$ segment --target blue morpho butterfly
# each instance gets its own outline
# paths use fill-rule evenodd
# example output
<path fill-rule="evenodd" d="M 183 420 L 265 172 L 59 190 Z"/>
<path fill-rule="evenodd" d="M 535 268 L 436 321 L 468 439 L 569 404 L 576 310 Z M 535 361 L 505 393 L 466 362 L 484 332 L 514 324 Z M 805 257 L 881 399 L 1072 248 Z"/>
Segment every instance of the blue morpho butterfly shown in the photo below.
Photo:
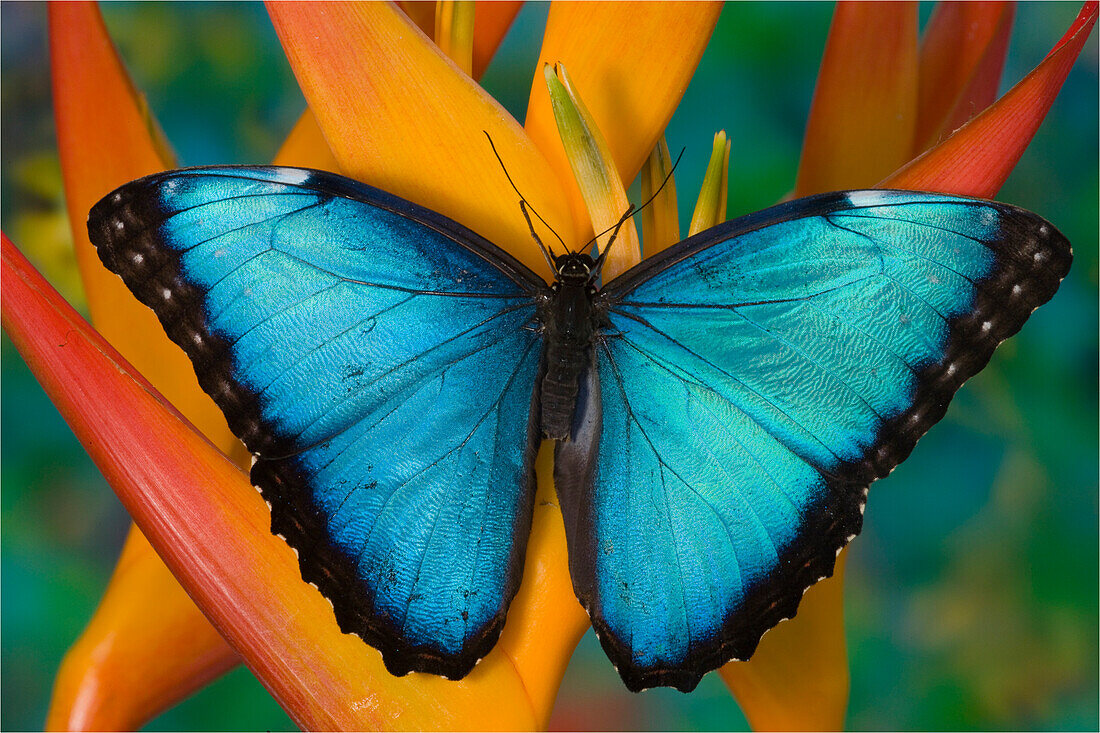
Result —
<path fill-rule="evenodd" d="M 272 508 L 272 529 L 298 551 L 302 576 L 331 600 L 339 626 L 379 649 L 389 670 L 463 677 L 495 644 L 520 581 L 533 508 L 535 451 L 543 437 L 556 438 L 555 477 L 566 530 L 572 582 L 605 650 L 630 690 L 663 685 L 691 691 L 706 672 L 753 653 L 763 633 L 794 613 L 806 588 L 831 573 L 839 551 L 860 531 L 868 483 L 889 473 L 944 413 L 952 396 L 1057 288 L 1071 264 L 1070 244 L 1052 225 L 1030 212 L 990 201 L 915 192 L 872 190 L 831 193 L 792 201 L 700 232 L 600 285 L 600 260 L 583 253 L 550 254 L 557 281 L 551 286 L 512 256 L 451 219 L 382 191 L 331 173 L 292 168 L 231 166 L 176 170 L 133 181 L 102 199 L 90 212 L 88 230 L 101 258 L 160 319 L 167 332 L 191 357 L 200 381 L 256 460 L 250 476 Z"/>

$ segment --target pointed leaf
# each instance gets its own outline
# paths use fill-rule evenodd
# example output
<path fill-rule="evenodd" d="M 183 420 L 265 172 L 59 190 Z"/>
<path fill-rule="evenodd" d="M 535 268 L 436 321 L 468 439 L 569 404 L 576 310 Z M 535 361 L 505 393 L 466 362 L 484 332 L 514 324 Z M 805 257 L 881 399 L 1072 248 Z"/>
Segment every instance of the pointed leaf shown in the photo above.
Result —
<path fill-rule="evenodd" d="M 575 597 L 569 572 L 564 525 L 553 482 L 553 443 L 546 441 L 536 459 L 537 485 L 532 531 L 529 539 L 523 581 L 511 608 L 498 647 L 513 663 L 521 679 L 535 716 L 535 729 L 543 730 L 547 728 L 562 679 L 577 644 L 590 626 L 589 618 Z"/>
<path fill-rule="evenodd" d="M 917 3 L 903 2 L 844 2 L 837 3 L 815 90 L 795 190 L 795 197 L 834 190 L 869 186 L 910 158 L 916 114 L 917 92 Z"/>
<path fill-rule="evenodd" d="M 1069 30 L 1043 61 L 999 100 L 944 141 L 880 182 L 878 186 L 938 191 L 952 194 L 991 197 L 999 190 L 1030 142 L 1054 100 L 1097 20 L 1097 2 L 1087 2 Z"/>
<path fill-rule="evenodd" d="M 143 100 L 137 95 L 109 38 L 95 3 L 52 4 L 48 9 L 56 128 L 74 244 L 92 316 L 108 339 L 176 404 L 183 413 L 228 452 L 236 443 L 218 409 L 200 389 L 189 361 L 164 333 L 154 314 L 135 300 L 119 279 L 102 267 L 88 239 L 85 222 L 91 205 L 117 185 L 172 165 L 171 155 Z M 127 545 L 127 568 L 118 568 L 90 625 L 62 663 L 49 713 L 49 726 L 73 729 L 134 728 L 238 662 L 237 656 L 203 616 L 138 533 Z M 142 613 L 152 602 L 161 610 L 156 614 Z M 176 664 L 164 665 L 163 658 L 174 658 Z"/>
<path fill-rule="evenodd" d="M 135 178 L 165 169 L 172 165 L 143 101 L 138 97 L 116 53 L 94 2 L 57 3 L 48 6 L 55 117 L 61 161 L 74 242 L 92 318 L 107 339 L 145 374 L 156 381 L 166 394 L 187 416 L 227 449 L 232 438 L 219 410 L 200 389 L 187 357 L 168 339 L 153 313 L 136 301 L 117 276 L 103 268 L 87 236 L 85 220 L 92 205 L 112 189 Z"/>

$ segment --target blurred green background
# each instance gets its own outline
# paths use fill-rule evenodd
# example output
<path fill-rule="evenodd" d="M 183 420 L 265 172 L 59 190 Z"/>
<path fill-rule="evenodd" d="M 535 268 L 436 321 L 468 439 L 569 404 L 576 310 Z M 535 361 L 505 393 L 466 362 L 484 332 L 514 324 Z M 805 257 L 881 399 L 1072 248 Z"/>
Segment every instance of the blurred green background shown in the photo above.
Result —
<path fill-rule="evenodd" d="M 1046 121 L 998 198 L 1034 210 L 1056 223 L 1075 245 L 1076 262 L 1060 291 L 958 396 L 946 417 L 892 476 L 874 485 L 863 534 L 853 545 L 848 570 L 846 608 L 852 679 L 848 726 L 855 729 L 1098 729 L 1097 290 L 1097 42 L 1092 38 Z M 40 389 L 5 335 L 2 350 L 2 534 L 2 644 L 0 729 L 41 728 L 57 664 L 93 612 L 129 525 L 124 511 Z M 109 4 L 103 9 L 110 31 L 184 165 L 267 162 L 305 105 L 262 6 L 255 4 Z M 736 4 L 727 9 L 667 134 L 671 149 L 688 148 L 676 178 L 686 222 L 716 129 L 727 129 L 731 140 L 730 217 L 773 204 L 792 189 L 807 112 L 832 10 L 825 4 Z M 77 304 L 80 300 L 64 211 L 53 127 L 43 4 L 0 3 L 0 142 L 3 152 L 0 210 L 3 228 Z M 718 677 L 711 674 L 691 696 L 668 690 L 628 694 L 590 632 L 580 646 L 564 681 L 552 725 L 558 729 L 743 729 L 746 723 Z M 294 727 L 247 670 L 239 669 L 151 723 L 149 729 L 290 729 Z M 526 6 L 482 82 L 521 121 L 547 8 Z M 1080 6 L 1072 3 L 1020 6 L 1005 74 L 1005 90 L 1037 64 L 1068 27 Z"/>

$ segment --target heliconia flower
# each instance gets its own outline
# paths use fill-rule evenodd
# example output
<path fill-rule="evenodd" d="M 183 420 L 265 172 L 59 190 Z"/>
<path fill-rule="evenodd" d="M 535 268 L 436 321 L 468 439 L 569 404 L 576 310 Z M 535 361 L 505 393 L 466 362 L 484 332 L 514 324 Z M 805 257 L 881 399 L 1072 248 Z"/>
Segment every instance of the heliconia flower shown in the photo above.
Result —
<path fill-rule="evenodd" d="M 133 632 L 154 592 L 169 610 L 148 633 L 103 648 L 112 664 L 103 665 L 78 646 L 70 656 L 74 675 L 59 678 L 52 727 L 135 727 L 241 657 L 302 728 L 545 728 L 566 663 L 588 622 L 568 581 L 563 525 L 553 497 L 550 450 L 538 459 L 539 491 L 523 580 L 498 646 L 467 678 L 454 683 L 429 675 L 389 676 L 375 650 L 338 630 L 328 604 L 300 578 L 294 554 L 269 531 L 269 514 L 244 473 L 223 455 L 240 454 L 221 417 L 198 388 L 187 360 L 167 341 L 156 322 L 96 260 L 82 227 L 89 206 L 112 187 L 172 163 L 108 41 L 93 5 L 51 6 L 52 49 L 59 136 L 76 246 L 98 335 L 57 296 L 5 239 L 2 258 L 4 327 L 161 557 L 218 633 L 211 629 L 134 533 L 87 639 Z M 669 167 L 667 146 L 657 145 L 717 20 L 716 5 L 553 4 L 523 128 L 465 73 L 485 68 L 488 44 L 477 40 L 484 4 L 478 3 L 469 68 L 445 56 L 391 5 L 273 3 L 269 12 L 310 108 L 289 136 L 278 162 L 333 169 L 451 216 L 508 250 L 538 272 L 547 271 L 510 187 L 482 140 L 488 131 L 518 187 L 573 248 L 618 217 L 609 204 L 650 159 L 649 189 L 659 186 Z M 1097 4 L 1090 1 L 1064 39 L 1022 83 L 953 134 L 949 134 L 993 99 L 1012 10 L 938 8 L 918 49 L 914 5 L 840 3 L 821 70 L 796 189 L 799 194 L 883 183 L 989 196 L 995 192 L 1034 133 L 1097 18 Z M 766 635 L 751 662 L 733 662 L 720 671 L 755 728 L 837 728 L 842 726 L 848 687 L 838 574 L 809 590 L 798 615 Z M 544 66 L 569 69 L 562 80 L 584 100 L 583 117 L 603 138 L 595 168 L 615 192 L 579 183 L 555 122 Z M 709 218 L 721 221 L 730 145 L 723 141 L 717 194 Z M 181 664 L 157 678 L 149 659 L 167 652 Z M 461 19 L 438 26 L 451 40 L 471 37 Z M 653 227 L 660 247 L 670 236 L 667 211 Z M 139 671 L 156 679 L 148 694 L 134 690 Z M 112 708 L 110 689 L 135 698 Z M 514 2 L 489 16 L 514 17 Z M 94 681 L 77 679 L 82 665 Z"/>

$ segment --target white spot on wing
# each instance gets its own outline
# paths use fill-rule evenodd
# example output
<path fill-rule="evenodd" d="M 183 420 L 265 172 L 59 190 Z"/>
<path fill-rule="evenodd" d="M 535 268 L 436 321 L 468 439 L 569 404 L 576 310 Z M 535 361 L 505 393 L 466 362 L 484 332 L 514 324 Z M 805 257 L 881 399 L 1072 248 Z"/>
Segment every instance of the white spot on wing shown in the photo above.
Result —
<path fill-rule="evenodd" d="M 883 205 L 890 202 L 890 196 L 884 191 L 871 190 L 849 191 L 847 197 L 849 202 L 852 206 L 857 208 L 862 207 Z"/>
<path fill-rule="evenodd" d="M 300 169 L 283 169 L 279 171 L 278 180 L 288 184 L 296 185 L 305 183 L 311 177 L 311 171 Z"/>

